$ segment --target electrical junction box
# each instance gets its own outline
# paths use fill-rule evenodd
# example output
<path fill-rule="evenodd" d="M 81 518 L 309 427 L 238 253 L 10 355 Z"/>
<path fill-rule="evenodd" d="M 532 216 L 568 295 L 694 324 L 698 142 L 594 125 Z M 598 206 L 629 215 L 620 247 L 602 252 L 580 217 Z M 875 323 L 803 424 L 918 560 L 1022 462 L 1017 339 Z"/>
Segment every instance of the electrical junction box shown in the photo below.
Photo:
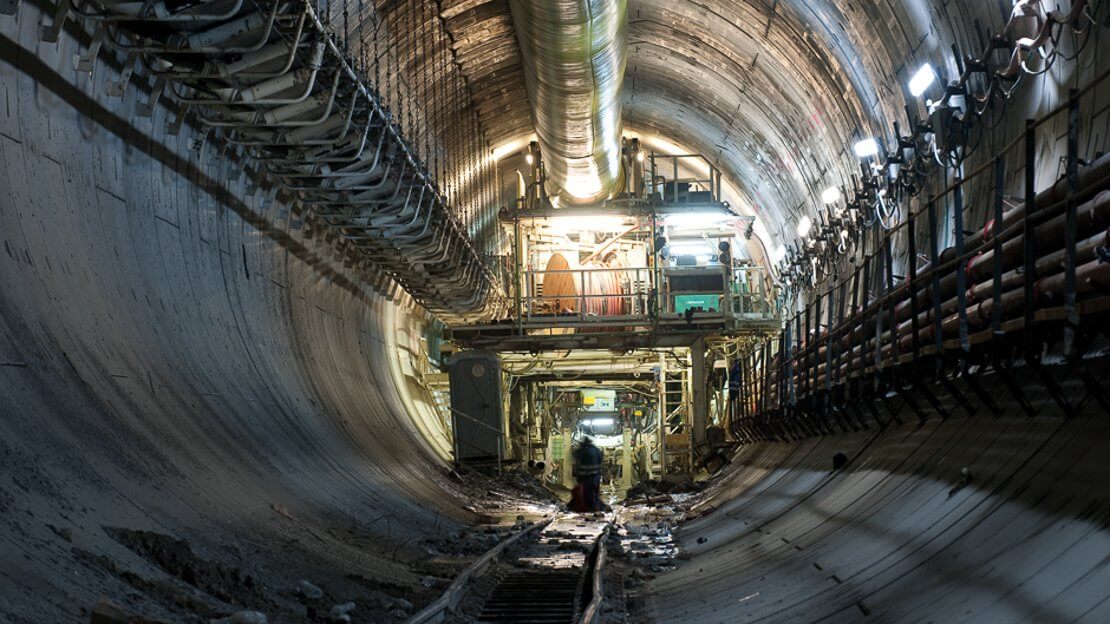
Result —
<path fill-rule="evenodd" d="M 500 460 L 505 453 L 503 404 L 500 361 L 496 354 L 484 352 L 470 351 L 453 355 L 448 362 L 451 408 L 454 437 L 455 459 L 461 462 L 483 462 Z"/>
<path fill-rule="evenodd" d="M 697 294 L 674 295 L 674 311 L 678 314 L 683 314 L 689 309 L 695 309 L 699 308 L 704 312 L 718 311 L 720 295 L 717 293 L 701 293 Z"/>
<path fill-rule="evenodd" d="M 614 406 L 616 395 L 616 390 L 588 389 L 581 390 L 583 406 L 586 406 L 586 411 L 593 412 L 610 412 L 614 410 Z"/>

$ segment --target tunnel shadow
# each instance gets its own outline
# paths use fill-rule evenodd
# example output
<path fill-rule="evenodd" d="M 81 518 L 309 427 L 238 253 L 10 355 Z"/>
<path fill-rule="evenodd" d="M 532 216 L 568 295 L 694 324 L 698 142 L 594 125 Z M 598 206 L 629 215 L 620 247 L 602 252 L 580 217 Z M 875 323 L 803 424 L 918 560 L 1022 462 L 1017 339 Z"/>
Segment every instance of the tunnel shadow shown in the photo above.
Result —
<path fill-rule="evenodd" d="M 1020 547 L 1059 522 L 1066 509 L 1074 510 L 1093 527 L 1062 548 L 1045 565 L 1049 565 L 1097 529 L 1106 529 L 1109 516 L 1081 503 L 1099 495 L 1089 489 L 1092 483 L 1105 490 L 1105 468 L 1099 466 L 1103 479 L 1076 478 L 1084 466 L 1097 464 L 1101 449 L 1105 450 L 1106 426 L 1096 421 L 1078 422 L 1057 419 L 1037 428 L 1025 421 L 1008 419 L 985 421 L 965 418 L 956 432 L 951 432 L 952 422 L 940 424 L 923 433 L 910 455 L 882 444 L 872 456 L 862 457 L 873 438 L 863 445 L 850 466 L 857 471 L 860 459 L 877 460 L 879 465 L 867 469 L 885 471 L 884 482 L 892 475 L 903 475 L 902 483 L 889 487 L 876 499 L 867 497 L 876 484 L 846 502 L 833 505 L 838 511 L 830 512 L 817 498 L 831 484 L 847 475 L 830 473 L 798 495 L 776 495 L 773 488 L 788 478 L 787 474 L 775 475 L 775 483 L 763 489 L 761 481 L 742 490 L 736 505 L 726 504 L 689 529 L 695 534 L 713 529 L 708 520 L 718 514 L 737 521 L 768 497 L 787 503 L 752 520 L 747 527 L 714 549 L 742 550 L 741 557 L 749 561 L 742 568 L 726 570 L 730 576 L 766 575 L 767 567 L 795 570 L 785 576 L 811 576 L 814 570 L 805 565 L 790 565 L 791 555 L 805 556 L 799 542 L 818 544 L 837 543 L 833 536 L 847 532 L 867 536 L 853 538 L 867 543 L 886 542 L 895 546 L 852 576 L 858 576 L 897 556 L 863 582 L 873 582 L 895 566 L 909 564 L 910 568 L 872 590 L 855 589 L 841 608 L 822 617 L 829 618 L 858 607 L 850 602 L 883 591 L 923 568 L 928 578 L 942 578 L 949 588 L 978 587 L 1006 602 L 1023 612 L 1062 621 L 1069 617 L 1028 596 L 1016 594 L 1025 581 L 1006 582 L 973 576 L 974 572 Z M 950 481 L 931 473 L 947 457 L 972 458 L 973 466 L 1018 465 L 998 477 L 980 469 L 994 484 L 991 490 L 968 489 L 982 494 L 976 497 L 964 497 L 935 521 L 950 519 L 942 530 L 924 540 L 920 531 L 891 531 L 890 526 L 868 521 L 866 513 L 844 518 L 845 513 L 861 505 L 888 509 L 904 496 L 922 487 L 912 477 L 925 476 L 938 485 L 936 494 L 925 497 L 915 509 L 902 511 L 891 519 L 897 522 L 947 501 L 942 497 Z M 946 564 L 940 555 L 965 540 L 1008 503 L 1015 503 L 1045 516 L 1034 529 L 993 549 L 972 568 Z M 775 532 L 772 528 L 779 521 L 791 524 L 795 513 L 807 514 L 820 520 L 768 550 L 757 550 L 745 541 L 758 538 L 757 545 Z M 854 583 L 849 576 L 780 610 L 759 613 L 759 617 L 780 617 L 812 600 L 834 600 Z M 823 455 L 812 449 L 779 464 L 777 470 L 787 473 L 803 470 L 817 475 L 827 471 L 830 464 L 819 465 Z M 1067 455 L 1083 440 L 1089 441 L 1080 460 L 1069 463 Z M 1059 475 L 1029 468 L 1035 462 L 1042 466 L 1064 466 Z M 982 509 L 986 509 L 971 525 L 960 528 L 961 520 Z M 960 533 L 942 545 L 930 546 L 953 529 Z M 838 440 L 830 436 L 820 447 L 829 450 Z M 939 432 L 943 434 L 936 445 L 929 442 Z M 834 499 L 850 495 L 851 487 L 842 494 L 833 494 Z M 992 439 L 975 433 L 994 434 Z M 911 458 L 927 451 L 927 457 Z"/>

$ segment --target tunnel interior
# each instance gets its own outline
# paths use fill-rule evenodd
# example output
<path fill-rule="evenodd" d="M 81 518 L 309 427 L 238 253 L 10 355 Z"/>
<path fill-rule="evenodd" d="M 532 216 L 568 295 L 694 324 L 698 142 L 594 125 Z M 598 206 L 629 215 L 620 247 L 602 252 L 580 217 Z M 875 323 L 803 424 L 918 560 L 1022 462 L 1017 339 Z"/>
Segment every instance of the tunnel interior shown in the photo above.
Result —
<path fill-rule="evenodd" d="M 1101 0 L 167 0 L 0 0 L 0 616 L 8 623 L 299 622 L 1110 622 L 1110 385 L 1107 374 L 1110 256 L 1110 3 Z M 596 473 L 601 497 L 596 511 L 579 508 Z M 583 459 L 584 440 L 600 449 L 600 469 Z"/>

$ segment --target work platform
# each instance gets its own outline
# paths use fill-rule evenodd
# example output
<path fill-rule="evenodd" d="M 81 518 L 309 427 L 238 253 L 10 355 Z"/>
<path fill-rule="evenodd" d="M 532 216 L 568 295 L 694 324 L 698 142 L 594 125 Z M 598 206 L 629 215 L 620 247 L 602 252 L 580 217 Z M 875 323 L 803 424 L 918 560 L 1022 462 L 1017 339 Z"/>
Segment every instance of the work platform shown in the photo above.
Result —
<path fill-rule="evenodd" d="M 751 236 L 753 217 L 735 214 L 722 196 L 722 172 L 701 154 L 646 154 L 634 138 L 625 143 L 626 187 L 602 205 L 563 206 L 545 193 L 542 157 L 536 145 L 529 147 L 528 169 L 516 207 L 502 210 L 501 220 L 513 230 L 510 307 L 500 319 L 468 324 L 452 324 L 445 337 L 460 348 L 490 351 L 537 353 L 556 350 L 620 350 L 687 347 L 701 338 L 728 340 L 776 335 L 781 325 L 779 293 L 766 268 L 741 247 Z"/>
<path fill-rule="evenodd" d="M 551 333 L 554 323 L 544 326 L 541 320 L 523 327 L 514 321 L 497 322 L 479 325 L 457 326 L 449 329 L 445 337 L 461 347 L 499 352 L 538 352 L 575 349 L 625 350 L 689 346 L 702 337 L 734 338 L 772 336 L 778 334 L 780 322 L 774 317 L 726 322 L 724 315 L 717 313 L 695 313 L 689 324 L 685 318 L 660 319 L 660 324 L 652 326 L 645 318 L 609 318 L 609 322 L 623 324 L 627 329 L 623 331 L 608 331 L 600 332 L 596 329 L 588 333 Z M 559 327 L 573 327 L 572 323 L 560 323 Z"/>
<path fill-rule="evenodd" d="M 709 267 L 641 268 L 598 268 L 523 272 L 521 295 L 515 302 L 516 318 L 477 324 L 450 327 L 447 338 L 461 347 L 504 352 L 518 351 L 531 352 L 573 349 L 623 350 L 688 346 L 701 337 L 733 338 L 774 336 L 781 326 L 775 303 L 766 288 L 762 267 L 747 266 L 739 267 L 713 266 Z M 544 291 L 543 285 L 556 277 L 577 284 L 577 295 L 558 297 Z M 614 284 L 620 287 L 609 291 L 597 288 L 596 284 Z"/>

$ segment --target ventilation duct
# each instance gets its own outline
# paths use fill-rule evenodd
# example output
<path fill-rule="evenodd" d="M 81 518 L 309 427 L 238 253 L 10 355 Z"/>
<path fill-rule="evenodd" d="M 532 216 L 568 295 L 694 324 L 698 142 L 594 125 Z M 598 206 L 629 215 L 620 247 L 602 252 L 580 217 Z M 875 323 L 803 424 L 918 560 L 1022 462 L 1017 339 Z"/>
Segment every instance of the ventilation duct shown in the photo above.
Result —
<path fill-rule="evenodd" d="M 627 0 L 510 0 L 512 16 L 523 56 L 525 81 L 533 112 L 532 116 L 543 154 L 549 194 L 560 196 L 563 202 L 581 204 L 607 200 L 616 184 L 620 169 L 621 92 L 626 62 Z"/>

